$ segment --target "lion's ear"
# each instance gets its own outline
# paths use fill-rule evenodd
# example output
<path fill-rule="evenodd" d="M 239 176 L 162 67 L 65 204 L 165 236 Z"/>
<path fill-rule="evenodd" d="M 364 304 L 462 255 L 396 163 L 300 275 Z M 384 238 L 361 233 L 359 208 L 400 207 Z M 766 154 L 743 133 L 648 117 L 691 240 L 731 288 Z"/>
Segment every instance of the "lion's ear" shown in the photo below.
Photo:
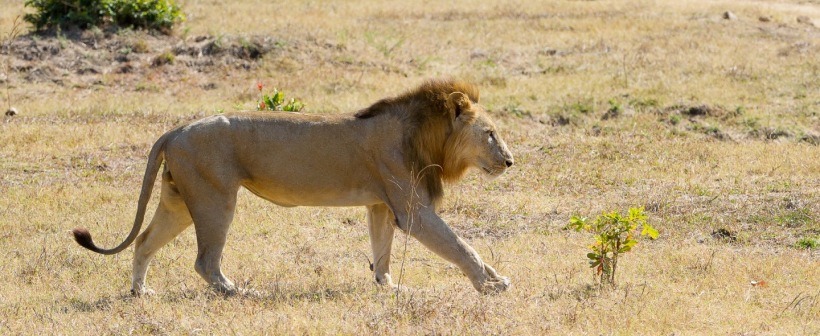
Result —
<path fill-rule="evenodd" d="M 447 104 L 450 109 L 451 117 L 453 119 L 458 118 L 465 113 L 470 114 L 474 113 L 472 110 L 472 104 L 468 96 L 461 92 L 452 92 L 448 97 L 448 104 Z"/>

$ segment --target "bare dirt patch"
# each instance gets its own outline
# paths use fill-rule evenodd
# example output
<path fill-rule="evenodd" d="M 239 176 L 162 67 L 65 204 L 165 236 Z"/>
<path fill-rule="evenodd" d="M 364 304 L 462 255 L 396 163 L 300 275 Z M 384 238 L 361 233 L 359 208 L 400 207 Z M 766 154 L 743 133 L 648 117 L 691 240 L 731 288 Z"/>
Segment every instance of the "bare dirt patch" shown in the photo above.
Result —
<path fill-rule="evenodd" d="M 269 36 L 221 36 L 204 35 L 185 37 L 154 35 L 142 32 L 126 31 L 118 33 L 105 33 L 101 31 L 88 31 L 66 35 L 50 36 L 27 35 L 18 37 L 0 47 L 0 54 L 10 57 L 10 72 L 21 80 L 30 83 L 52 82 L 62 86 L 79 86 L 99 83 L 101 75 L 117 74 L 120 79 L 135 81 L 139 78 L 157 70 L 169 75 L 184 73 L 206 73 L 217 69 L 250 70 L 256 68 L 258 60 L 275 51 L 283 48 L 286 43 Z"/>

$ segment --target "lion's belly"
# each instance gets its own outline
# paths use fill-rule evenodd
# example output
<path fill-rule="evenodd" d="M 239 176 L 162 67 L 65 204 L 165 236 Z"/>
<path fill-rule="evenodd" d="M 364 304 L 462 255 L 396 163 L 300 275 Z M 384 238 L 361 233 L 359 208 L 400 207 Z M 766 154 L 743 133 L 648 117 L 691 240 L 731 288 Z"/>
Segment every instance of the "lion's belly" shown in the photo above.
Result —
<path fill-rule="evenodd" d="M 336 206 L 340 207 L 353 206 L 362 206 L 383 203 L 374 193 L 358 189 L 338 190 L 309 190 L 312 188 L 295 189 L 276 187 L 272 187 L 262 188 L 258 186 L 250 185 L 245 185 L 246 189 L 259 196 L 275 204 L 288 207 L 297 206 Z"/>

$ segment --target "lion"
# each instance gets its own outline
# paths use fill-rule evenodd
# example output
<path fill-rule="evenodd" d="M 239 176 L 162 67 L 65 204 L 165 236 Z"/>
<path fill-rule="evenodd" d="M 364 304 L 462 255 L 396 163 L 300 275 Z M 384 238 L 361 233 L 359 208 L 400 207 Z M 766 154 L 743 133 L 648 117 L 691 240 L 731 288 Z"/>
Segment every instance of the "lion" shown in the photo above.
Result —
<path fill-rule="evenodd" d="M 194 268 L 203 279 L 221 293 L 236 293 L 239 289 L 222 272 L 220 265 L 228 231 L 234 215 L 238 191 L 242 186 L 254 194 L 280 206 L 366 206 L 373 261 L 371 267 L 377 284 L 396 289 L 390 275 L 390 258 L 395 227 L 407 233 L 442 258 L 456 265 L 480 293 L 496 293 L 508 289 L 510 281 L 484 262 L 476 251 L 455 233 L 435 212 L 443 196 L 443 183 L 457 181 L 471 168 L 477 168 L 491 178 L 497 177 L 514 164 L 513 156 L 483 107 L 479 103 L 479 90 L 471 84 L 450 79 L 427 80 L 422 85 L 399 96 L 383 99 L 353 114 L 326 115 L 293 113 L 239 112 L 210 116 L 173 129 L 160 137 L 150 151 L 139 198 L 135 220 L 130 232 L 122 243 L 111 249 L 97 248 L 88 230 L 79 228 L 73 230 L 75 241 L 89 250 L 106 255 L 119 253 L 135 242 L 131 293 L 138 296 L 153 293 L 145 284 L 147 269 L 155 253 L 189 226 L 194 225 L 198 250 Z M 148 227 L 140 234 L 148 202 L 160 167 L 162 171 L 160 202 Z"/>

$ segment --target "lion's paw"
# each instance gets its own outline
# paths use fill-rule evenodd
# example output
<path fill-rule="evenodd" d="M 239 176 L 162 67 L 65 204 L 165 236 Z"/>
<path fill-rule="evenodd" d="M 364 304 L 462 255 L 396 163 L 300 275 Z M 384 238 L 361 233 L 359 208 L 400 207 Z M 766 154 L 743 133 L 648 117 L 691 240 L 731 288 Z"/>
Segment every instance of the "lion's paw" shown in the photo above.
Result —
<path fill-rule="evenodd" d="M 260 291 L 255 289 L 249 288 L 247 288 L 237 287 L 233 295 L 237 295 L 246 297 L 257 298 L 261 298 L 264 294 Z"/>
<path fill-rule="evenodd" d="M 233 296 L 241 293 L 239 289 L 232 283 L 228 282 L 218 283 L 220 282 L 213 282 L 210 287 L 217 293 L 227 296 Z"/>
<path fill-rule="evenodd" d="M 402 292 L 402 293 L 410 291 L 409 290 L 409 288 L 403 285 L 399 285 L 393 284 L 392 283 L 388 286 L 384 286 L 383 288 L 392 292 Z"/>
<path fill-rule="evenodd" d="M 506 291 L 512 285 L 508 277 L 498 276 L 487 280 L 479 286 L 478 290 L 483 294 L 497 294 Z"/>
<path fill-rule="evenodd" d="M 155 291 L 146 287 L 141 287 L 139 288 L 132 288 L 131 293 L 132 296 L 137 297 L 147 297 L 156 295 Z"/>

